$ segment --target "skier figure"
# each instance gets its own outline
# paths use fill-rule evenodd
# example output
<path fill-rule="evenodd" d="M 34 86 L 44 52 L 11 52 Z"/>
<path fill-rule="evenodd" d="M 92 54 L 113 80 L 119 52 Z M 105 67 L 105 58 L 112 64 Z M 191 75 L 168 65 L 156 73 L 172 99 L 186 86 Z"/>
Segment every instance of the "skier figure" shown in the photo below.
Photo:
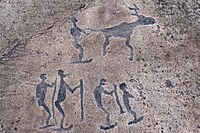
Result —
<path fill-rule="evenodd" d="M 49 121 L 51 117 L 51 113 L 48 106 L 46 105 L 45 101 L 45 97 L 47 92 L 47 88 L 49 87 L 53 87 L 56 83 L 55 82 L 50 85 L 51 84 L 46 83 L 46 81 L 44 80 L 48 79 L 44 76 L 47 74 L 41 74 L 40 76 L 41 82 L 37 85 L 36 90 L 36 96 L 38 99 L 38 105 L 43 107 L 45 110 L 49 115 L 46 121 L 46 125 L 45 127 L 51 126 L 49 125 Z"/>
<path fill-rule="evenodd" d="M 129 93 L 126 89 L 127 87 L 128 86 L 124 83 L 123 83 L 119 85 L 120 88 L 123 92 L 123 101 L 126 108 L 128 112 L 134 116 L 134 120 L 129 122 L 128 124 L 130 125 L 131 124 L 140 122 L 143 118 L 143 116 L 141 116 L 141 117 L 137 119 L 137 116 L 135 111 L 133 111 L 129 103 L 129 98 L 134 98 L 134 96 L 130 94 Z"/>
<path fill-rule="evenodd" d="M 111 125 L 110 122 L 110 113 L 103 107 L 102 100 L 102 93 L 113 96 L 114 91 L 109 92 L 105 90 L 103 86 L 105 85 L 106 79 L 101 79 L 100 82 L 99 86 L 96 87 L 93 93 L 94 95 L 94 97 L 96 101 L 98 108 L 99 108 L 104 112 L 106 113 L 107 117 L 106 116 L 106 121 L 108 126 L 106 127 L 101 126 L 100 129 L 102 129 L 106 130 L 112 128 L 114 128 L 117 124 L 116 122 L 115 125 Z"/>
<path fill-rule="evenodd" d="M 70 88 L 68 84 L 64 81 L 64 77 L 66 77 L 66 75 L 65 75 L 63 70 L 58 70 L 58 74 L 60 77 L 60 86 L 57 99 L 55 102 L 55 105 L 57 109 L 58 109 L 62 116 L 62 119 L 60 125 L 60 129 L 57 129 L 63 131 L 67 130 L 71 130 L 73 127 L 73 125 L 71 125 L 67 128 L 64 128 L 63 125 L 64 120 L 65 116 L 65 114 L 61 106 L 60 107 L 60 103 L 62 103 L 66 98 L 66 90 L 71 91 L 69 92 L 73 93 L 77 90 L 76 89 L 80 87 L 79 85 L 77 86 L 73 89 Z"/>
<path fill-rule="evenodd" d="M 83 57 L 84 51 L 83 47 L 79 44 L 79 40 L 82 32 L 83 33 L 86 35 L 88 35 L 91 33 L 88 33 L 84 30 L 79 28 L 76 23 L 79 21 L 74 17 L 71 18 L 72 26 L 73 26 L 70 30 L 70 34 L 72 35 L 73 39 L 73 45 L 78 51 L 79 49 L 79 61 L 73 63 L 88 63 L 92 61 L 92 59 L 83 61 Z"/>

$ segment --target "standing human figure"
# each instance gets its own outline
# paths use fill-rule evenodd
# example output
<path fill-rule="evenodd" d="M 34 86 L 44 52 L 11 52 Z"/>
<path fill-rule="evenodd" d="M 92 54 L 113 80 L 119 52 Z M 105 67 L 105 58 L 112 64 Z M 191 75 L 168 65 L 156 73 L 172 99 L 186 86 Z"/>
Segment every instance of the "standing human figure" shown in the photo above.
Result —
<path fill-rule="evenodd" d="M 76 89 L 80 87 L 79 85 L 77 86 L 73 89 L 70 88 L 68 84 L 64 81 L 64 77 L 66 77 L 66 75 L 65 75 L 63 70 L 59 69 L 61 70 L 58 70 L 58 74 L 60 77 L 60 86 L 59 88 L 57 100 L 55 101 L 55 105 L 57 109 L 58 109 L 62 116 L 62 117 L 60 125 L 60 129 L 58 130 L 69 130 L 73 128 L 73 125 L 71 125 L 67 128 L 64 128 L 63 125 L 64 120 L 65 116 L 65 114 L 61 106 L 60 105 L 66 98 L 66 90 L 71 91 L 69 92 L 73 93 L 77 90 Z"/>
<path fill-rule="evenodd" d="M 90 34 L 88 33 L 84 30 L 78 27 L 77 24 L 78 20 L 74 17 L 72 17 L 71 20 L 72 24 L 72 28 L 70 30 L 70 34 L 72 35 L 73 39 L 73 45 L 78 51 L 79 49 L 79 61 L 73 62 L 74 63 L 88 63 L 92 61 L 92 59 L 87 60 L 83 60 L 84 49 L 83 49 L 82 45 L 79 44 L 81 33 L 85 33 L 83 34 L 88 35 Z"/>
<path fill-rule="evenodd" d="M 130 94 L 129 93 L 126 89 L 127 87 L 128 86 L 124 83 L 123 83 L 119 85 L 120 88 L 123 92 L 123 101 L 126 108 L 128 112 L 134 116 L 134 120 L 130 121 L 128 124 L 130 125 L 131 124 L 140 122 L 143 118 L 143 116 L 142 116 L 137 119 L 137 116 L 135 111 L 133 111 L 129 103 L 129 98 L 134 98 L 134 96 Z"/>
<path fill-rule="evenodd" d="M 105 90 L 103 86 L 105 85 L 106 79 L 101 79 L 99 84 L 95 89 L 93 93 L 94 97 L 98 107 L 99 108 L 106 114 L 106 122 L 107 126 L 105 127 L 101 126 L 100 128 L 106 130 L 112 128 L 113 128 L 118 124 L 116 123 L 113 125 L 111 125 L 110 120 L 110 113 L 103 107 L 102 98 L 102 93 L 112 96 L 113 96 L 114 91 L 109 92 Z"/>
<path fill-rule="evenodd" d="M 55 82 L 50 85 L 51 84 L 46 83 L 46 81 L 44 81 L 48 78 L 46 78 L 46 74 L 41 74 L 40 76 L 41 82 L 37 85 L 36 90 L 36 96 L 38 99 L 38 105 L 43 107 L 48 114 L 49 115 L 46 121 L 46 125 L 43 127 L 41 128 L 49 127 L 50 125 L 49 126 L 49 121 L 51 117 L 51 113 L 49 107 L 46 105 L 45 100 L 46 95 L 47 91 L 48 86 L 49 87 L 53 87 L 55 84 Z"/>

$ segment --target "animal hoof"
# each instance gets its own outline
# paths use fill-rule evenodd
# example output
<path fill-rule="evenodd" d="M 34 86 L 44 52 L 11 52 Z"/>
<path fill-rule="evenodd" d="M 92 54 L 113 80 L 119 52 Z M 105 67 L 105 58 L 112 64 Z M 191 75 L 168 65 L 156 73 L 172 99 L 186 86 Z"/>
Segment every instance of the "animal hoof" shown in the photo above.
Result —
<path fill-rule="evenodd" d="M 120 114 L 126 113 L 125 112 L 125 111 L 121 111 Z"/>
<path fill-rule="evenodd" d="M 130 57 L 129 60 L 132 61 L 133 59 L 133 57 Z"/>

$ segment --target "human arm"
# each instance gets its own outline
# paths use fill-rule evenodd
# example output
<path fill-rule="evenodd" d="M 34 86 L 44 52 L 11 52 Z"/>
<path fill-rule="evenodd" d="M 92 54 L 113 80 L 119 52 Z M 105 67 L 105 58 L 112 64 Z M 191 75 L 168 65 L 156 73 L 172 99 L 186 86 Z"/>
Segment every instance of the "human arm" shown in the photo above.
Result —
<path fill-rule="evenodd" d="M 128 93 L 130 92 L 127 92 L 127 96 L 130 98 L 134 98 L 134 96 L 130 94 Z"/>
<path fill-rule="evenodd" d="M 57 77 L 54 82 L 53 81 L 51 85 L 47 83 L 46 84 L 47 87 L 52 87 L 56 85 Z"/>
<path fill-rule="evenodd" d="M 79 85 L 77 86 L 73 89 L 67 84 L 65 82 L 65 88 L 67 89 L 72 93 L 74 93 L 76 90 L 77 89 L 80 87 Z"/>
<path fill-rule="evenodd" d="M 52 82 L 52 84 L 46 84 L 48 88 L 49 87 L 53 87 L 55 84 L 55 82 Z"/>
<path fill-rule="evenodd" d="M 103 93 L 109 95 L 113 96 L 114 90 L 113 90 L 109 92 L 105 90 L 104 89 Z"/>
<path fill-rule="evenodd" d="M 81 86 L 79 85 L 77 86 L 73 89 L 72 89 L 71 93 L 73 93 Z"/>
<path fill-rule="evenodd" d="M 85 34 L 85 35 L 89 35 L 91 32 L 92 31 L 85 29 L 87 30 L 81 29 L 78 27 L 77 27 L 79 31 Z"/>

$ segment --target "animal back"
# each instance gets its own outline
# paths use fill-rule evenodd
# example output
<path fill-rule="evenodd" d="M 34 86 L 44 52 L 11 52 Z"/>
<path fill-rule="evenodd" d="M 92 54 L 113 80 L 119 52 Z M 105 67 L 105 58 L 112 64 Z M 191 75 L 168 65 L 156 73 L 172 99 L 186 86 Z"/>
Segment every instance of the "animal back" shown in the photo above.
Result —
<path fill-rule="evenodd" d="M 117 37 L 124 37 L 122 38 L 130 36 L 132 33 L 132 27 L 128 24 L 130 23 L 124 22 L 120 24 L 113 27 L 107 28 L 102 30 L 102 32 L 103 32 L 105 36 L 109 36 L 112 37 L 110 36 Z"/>

